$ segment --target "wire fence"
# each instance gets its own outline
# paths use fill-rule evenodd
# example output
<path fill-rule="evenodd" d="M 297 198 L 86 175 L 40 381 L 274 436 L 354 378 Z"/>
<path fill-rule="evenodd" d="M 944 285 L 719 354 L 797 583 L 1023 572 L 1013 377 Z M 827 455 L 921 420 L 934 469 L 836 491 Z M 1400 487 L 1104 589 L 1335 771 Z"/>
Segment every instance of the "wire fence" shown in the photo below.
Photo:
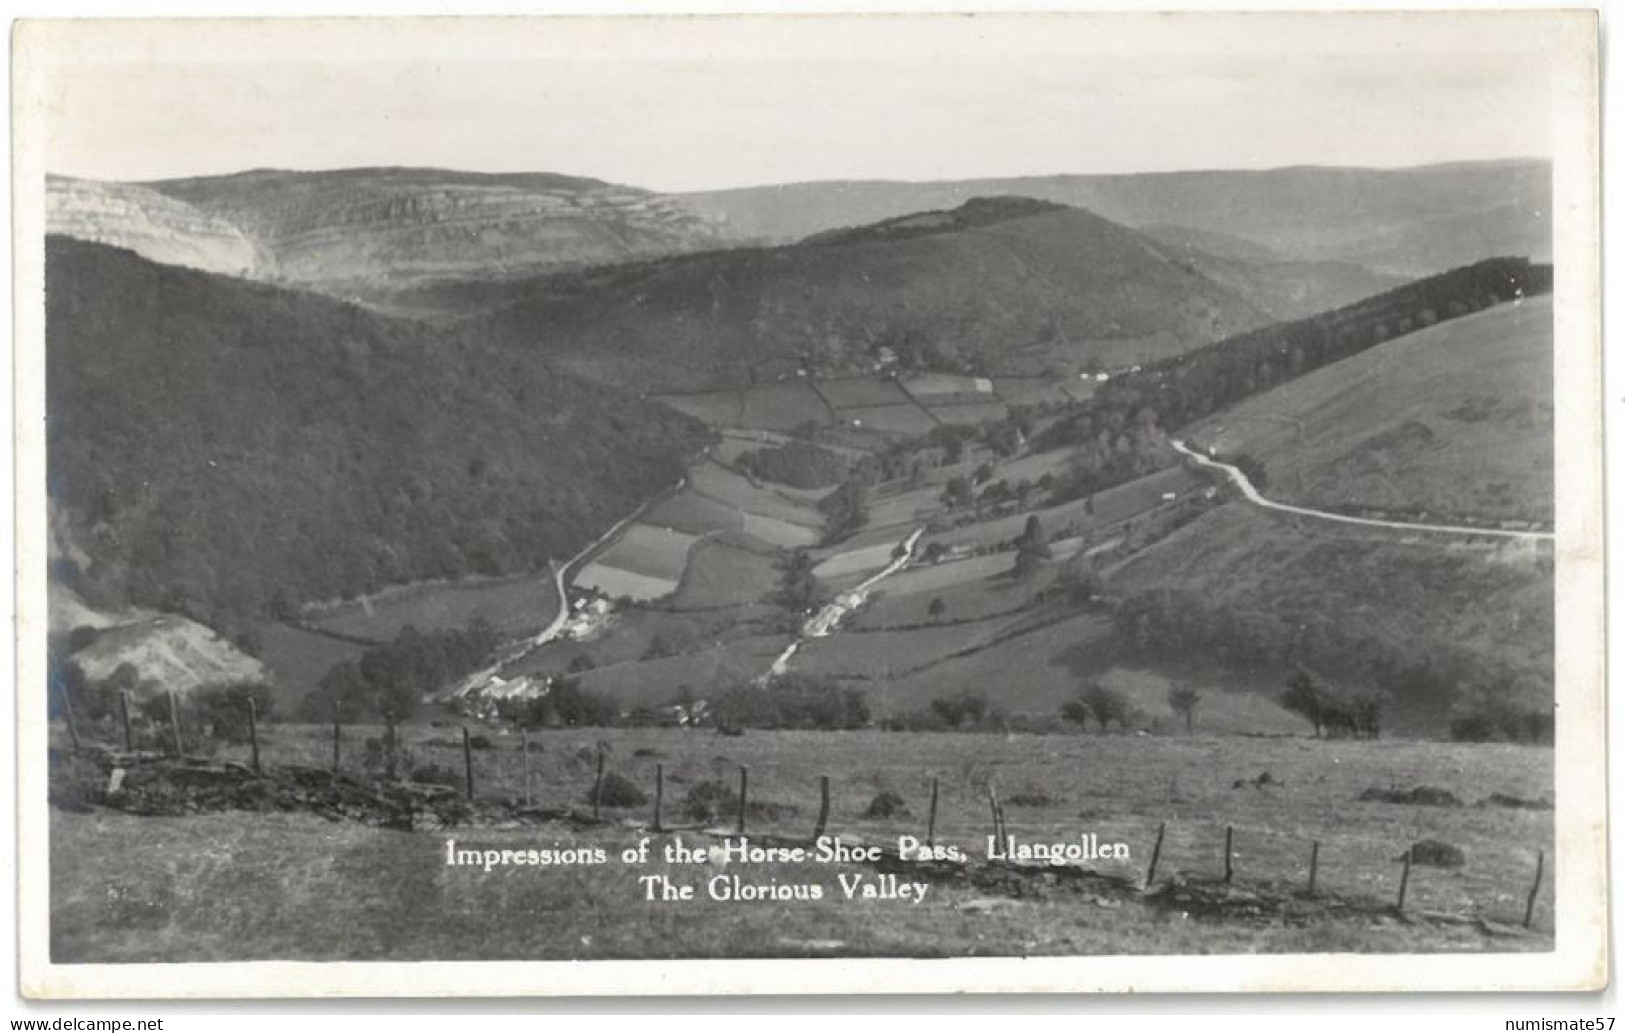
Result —
<path fill-rule="evenodd" d="M 830 774 L 792 786 L 764 782 L 748 766 L 713 757 L 700 781 L 678 776 L 654 755 L 607 766 L 605 744 L 579 752 L 549 773 L 533 770 L 537 744 L 521 731 L 517 750 L 495 750 L 486 734 L 437 723 L 439 733 L 408 746 L 392 718 L 379 725 L 348 724 L 335 716 L 329 734 L 276 743 L 274 751 L 283 768 L 327 769 L 335 778 L 360 772 L 383 784 L 413 782 L 427 773 L 471 802 L 523 809 L 570 809 L 586 820 L 631 824 L 655 833 L 684 831 L 815 840 L 821 836 L 846 836 L 856 842 L 907 836 L 919 845 L 959 844 L 966 858 L 1042 870 L 1058 865 L 1137 883 L 1146 890 L 1167 879 L 1233 886 L 1309 900 L 1334 897 L 1405 912 L 1474 916 L 1536 928 L 1538 919 L 1551 914 L 1554 895 L 1545 845 L 1504 843 L 1496 871 L 1470 868 L 1447 842 L 1410 839 L 1416 828 L 1400 825 L 1380 837 L 1365 829 L 1294 831 L 1210 816 L 1155 820 L 1086 809 L 1087 832 L 1057 836 L 1057 818 L 1029 791 L 1002 798 L 990 778 L 973 780 L 972 792 L 921 770 L 908 781 L 909 799 L 882 794 L 861 805 L 862 793 Z M 85 728 L 93 738 L 113 738 L 123 765 L 197 757 L 207 740 L 185 718 L 181 699 L 169 692 L 161 720 L 139 714 L 122 693 L 115 720 L 109 715 Z M 218 762 L 254 777 L 276 777 L 276 766 L 264 745 L 255 700 L 244 699 L 240 741 L 228 749 L 242 759 Z M 110 746 L 83 740 L 71 707 L 63 703 L 64 725 L 73 751 Z M 1527 874 L 1520 884 L 1508 878 L 1519 870 Z M 424 760 L 451 755 L 457 763 Z M 1057 857 L 1034 856 L 1034 846 Z"/>

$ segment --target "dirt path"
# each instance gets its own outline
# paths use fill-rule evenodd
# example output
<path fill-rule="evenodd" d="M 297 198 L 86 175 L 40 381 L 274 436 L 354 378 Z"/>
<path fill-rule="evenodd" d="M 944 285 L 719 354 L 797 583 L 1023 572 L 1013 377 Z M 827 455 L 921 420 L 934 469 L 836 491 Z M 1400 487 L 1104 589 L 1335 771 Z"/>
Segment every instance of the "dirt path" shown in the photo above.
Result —
<path fill-rule="evenodd" d="M 1523 531 L 1456 525 L 1412 523 L 1357 517 L 1276 502 L 1261 495 L 1242 471 L 1233 465 L 1214 460 L 1188 447 L 1180 440 L 1172 440 L 1171 445 L 1177 451 L 1201 465 L 1223 471 L 1250 502 L 1263 508 L 1333 522 L 1406 531 L 1455 534 L 1463 535 L 1508 538 L 1532 541 L 1552 541 L 1556 538 L 1553 532 Z"/>

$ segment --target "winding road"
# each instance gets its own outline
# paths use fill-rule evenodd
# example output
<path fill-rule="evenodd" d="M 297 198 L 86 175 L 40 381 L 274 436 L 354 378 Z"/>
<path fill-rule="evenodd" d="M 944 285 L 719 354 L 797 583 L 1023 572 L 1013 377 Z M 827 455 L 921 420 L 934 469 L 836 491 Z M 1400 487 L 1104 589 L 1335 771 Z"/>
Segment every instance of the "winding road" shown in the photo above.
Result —
<path fill-rule="evenodd" d="M 1555 541 L 1555 534 L 1551 532 L 1510 530 L 1459 525 L 1409 523 L 1351 516 L 1276 502 L 1261 495 L 1243 472 L 1233 465 L 1217 461 L 1190 448 L 1182 440 L 1171 440 L 1172 448 L 1201 465 L 1222 470 L 1250 502 L 1263 508 L 1333 522 L 1397 530 L 1506 538 L 1534 541 Z"/>

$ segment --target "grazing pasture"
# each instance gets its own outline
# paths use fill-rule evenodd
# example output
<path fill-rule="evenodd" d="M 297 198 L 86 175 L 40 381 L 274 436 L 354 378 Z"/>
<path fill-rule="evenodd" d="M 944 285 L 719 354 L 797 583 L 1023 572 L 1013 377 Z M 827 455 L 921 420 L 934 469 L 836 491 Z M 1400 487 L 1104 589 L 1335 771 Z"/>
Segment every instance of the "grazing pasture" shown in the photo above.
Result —
<path fill-rule="evenodd" d="M 837 411 L 852 408 L 908 404 L 911 399 L 894 380 L 868 377 L 819 380 L 814 383 L 815 390 Z"/>
<path fill-rule="evenodd" d="M 277 622 L 264 622 L 254 626 L 260 640 L 259 658 L 264 665 L 274 690 L 277 710 L 288 712 L 308 693 L 316 688 L 322 678 L 331 668 L 344 661 L 358 659 L 366 647 L 356 643 L 346 642 Z"/>
<path fill-rule="evenodd" d="M 639 522 L 628 525 L 610 545 L 596 556 L 595 563 L 650 577 L 674 580 L 681 578 L 689 552 L 698 536 Z"/>
<path fill-rule="evenodd" d="M 839 412 L 842 421 L 854 427 L 874 432 L 913 435 L 929 432 L 938 423 L 925 409 L 912 402 L 903 404 L 844 409 Z"/>
<path fill-rule="evenodd" d="M 351 601 L 310 616 L 310 623 L 320 630 L 376 641 L 390 641 L 409 624 L 421 631 L 462 629 L 476 620 L 486 620 L 503 636 L 516 637 L 532 634 L 547 626 L 557 611 L 558 598 L 550 572 L 515 577 L 418 584 L 387 590 L 363 602 Z"/>
<path fill-rule="evenodd" d="M 777 430 L 791 430 L 808 423 L 823 424 L 832 421 L 833 415 L 821 397 L 804 379 L 796 378 L 767 384 L 755 385 L 742 390 L 743 404 L 739 419 L 733 425 L 738 427 Z"/>
<path fill-rule="evenodd" d="M 823 526 L 823 516 L 809 503 L 794 499 L 771 488 L 754 484 L 745 476 L 712 462 L 706 462 L 691 468 L 688 475 L 690 489 L 707 498 L 743 512 L 799 525 L 817 532 Z"/>
<path fill-rule="evenodd" d="M 1298 952 L 1478 952 L 1552 949 L 1552 878 L 1537 893 L 1534 932 L 1516 936 L 1539 849 L 1553 858 L 1552 812 L 1473 806 L 1492 793 L 1548 799 L 1554 785 L 1551 750 L 1516 746 L 1225 737 L 1199 730 L 1195 735 L 751 732 L 736 739 L 690 729 L 538 730 L 523 754 L 517 736 L 490 729 L 495 748 L 472 755 L 481 794 L 523 798 L 527 765 L 536 801 L 585 811 L 600 742 L 611 770 L 651 793 L 656 763 L 666 771 L 666 822 L 691 827 L 652 836 L 656 860 L 651 866 L 462 867 L 445 864 L 446 839 L 468 848 L 602 847 L 611 856 L 646 833 L 652 806 L 607 810 L 608 823 L 401 832 L 295 813 L 225 813 L 147 818 L 104 810 L 50 814 L 51 952 L 56 963 L 278 960 L 484 960 L 858 956 L 926 957 Z M 659 858 L 667 841 L 710 842 L 682 810 L 688 790 L 710 780 L 731 786 L 742 764 L 750 771 L 750 799 L 772 807 L 753 814 L 746 834 L 808 837 L 814 822 L 819 775 L 831 775 L 830 835 L 893 846 L 900 833 L 923 837 L 934 779 L 938 789 L 936 841 L 961 847 L 981 872 L 987 847 L 989 786 L 1004 800 L 1008 832 L 1026 842 L 1076 841 L 1084 832 L 1127 845 L 1129 857 L 1082 864 L 1130 880 L 1124 888 L 1095 883 L 1079 894 L 1039 874 L 994 880 L 932 879 L 922 904 L 846 901 L 836 875 L 876 874 L 856 863 L 674 868 Z M 1228 828 L 1237 889 L 1267 909 L 1197 912 L 1138 890 L 1159 825 L 1166 826 L 1156 880 L 1217 883 Z M 712 901 L 704 885 L 718 875 L 823 885 L 822 901 L 741 903 Z M 1405 847 L 1422 837 L 1440 839 L 1464 851 L 1461 869 L 1412 868 L 1403 920 L 1392 913 Z M 268 753 L 325 763 L 326 730 L 305 725 L 270 728 Z M 1469 805 L 1419 808 L 1357 799 L 1368 787 L 1438 786 Z M 414 755 L 448 766 L 460 764 L 455 729 L 408 726 L 402 734 Z M 648 870 L 699 886 L 692 904 L 650 906 L 634 880 Z M 1320 906 L 1304 896 L 1312 843 L 1320 843 L 1317 891 L 1324 898 L 1362 902 L 1364 910 Z M 864 816 L 882 791 L 902 801 L 887 817 Z M 1476 919 L 1498 923 L 1494 937 Z"/>
<path fill-rule="evenodd" d="M 726 390 L 713 392 L 651 395 L 652 399 L 713 426 L 737 426 L 743 423 L 744 401 L 741 390 Z"/>
<path fill-rule="evenodd" d="M 882 569 L 893 561 L 893 553 L 906 534 L 899 536 L 896 540 L 838 552 L 818 563 L 813 569 L 813 575 L 821 579 L 832 579 Z"/>
<path fill-rule="evenodd" d="M 650 601 L 668 596 L 678 588 L 678 580 L 641 574 L 595 561 L 582 569 L 573 579 L 573 584 L 580 588 L 592 590 L 614 599 L 630 599 L 636 601 Z"/>
<path fill-rule="evenodd" d="M 778 586 L 780 576 L 773 557 L 715 540 L 698 542 L 692 551 L 672 605 L 679 609 L 697 609 L 754 604 L 771 596 Z"/>
<path fill-rule="evenodd" d="M 743 531 L 743 521 L 739 510 L 689 490 L 685 490 L 664 498 L 641 515 L 640 522 L 651 526 L 664 528 L 695 536 L 725 531 Z"/>
<path fill-rule="evenodd" d="M 1077 393 L 1065 386 L 1066 379 L 1052 377 L 994 377 L 994 392 L 1009 406 L 1034 406 L 1063 405 L 1079 399 Z M 1078 381 L 1078 386 L 1087 389 L 1085 398 L 1093 395 L 1093 385 Z"/>
<path fill-rule="evenodd" d="M 1001 401 L 972 400 L 949 403 L 927 402 L 926 407 L 931 416 L 945 424 L 975 424 L 1003 420 L 1008 414 L 1007 406 Z"/>
<path fill-rule="evenodd" d="M 705 698 L 721 686 L 744 683 L 764 673 L 773 660 L 791 641 L 790 634 L 754 634 L 714 643 L 704 648 L 665 658 L 629 661 L 602 666 L 581 674 L 582 686 L 609 695 L 622 707 L 646 705 L 658 706 L 672 702 L 684 687 L 688 687 L 696 698 Z"/>
<path fill-rule="evenodd" d="M 883 588 L 888 596 L 899 597 L 921 592 L 937 592 L 957 585 L 986 583 L 996 580 L 1014 580 L 1010 575 L 1014 556 L 1008 553 L 994 553 L 951 560 L 910 568 L 890 577 L 884 583 Z"/>

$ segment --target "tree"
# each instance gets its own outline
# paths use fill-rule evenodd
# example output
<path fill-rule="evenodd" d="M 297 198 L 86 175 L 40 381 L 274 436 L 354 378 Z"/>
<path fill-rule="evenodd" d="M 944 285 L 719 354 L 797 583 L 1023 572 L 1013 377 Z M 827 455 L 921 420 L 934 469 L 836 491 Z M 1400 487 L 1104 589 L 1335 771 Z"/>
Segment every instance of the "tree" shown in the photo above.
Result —
<path fill-rule="evenodd" d="M 1016 579 L 1025 581 L 1034 577 L 1043 564 L 1043 558 L 1038 552 L 1027 546 L 1023 546 L 1017 551 L 1012 570 L 1012 574 Z"/>
<path fill-rule="evenodd" d="M 1052 555 L 1047 539 L 1047 535 L 1037 514 L 1032 514 L 1027 518 L 1022 535 L 1017 540 L 1018 548 L 1027 548 L 1036 552 L 1041 559 L 1047 559 Z"/>
<path fill-rule="evenodd" d="M 1080 558 L 1063 566 L 1056 579 L 1056 584 L 1068 601 L 1075 605 L 1082 606 L 1091 602 L 1099 595 L 1103 588 L 1103 581 L 1091 562 Z"/>
<path fill-rule="evenodd" d="M 1094 717 L 1102 732 L 1106 731 L 1110 725 L 1115 722 L 1125 729 L 1130 715 L 1130 709 L 1127 699 L 1119 692 L 1097 681 L 1092 681 L 1085 684 L 1081 697 L 1081 703 Z"/>
<path fill-rule="evenodd" d="M 930 602 L 928 608 L 928 614 L 932 622 L 939 621 L 946 611 L 946 605 L 942 598 L 939 596 L 933 598 Z"/>
<path fill-rule="evenodd" d="M 1320 687 L 1312 676 L 1300 666 L 1287 680 L 1287 690 L 1280 699 L 1284 708 L 1308 719 L 1313 725 L 1316 739 L 1321 737 L 1324 722 L 1323 701 Z"/>
<path fill-rule="evenodd" d="M 1194 710 L 1201 700 L 1200 694 L 1192 687 L 1185 685 L 1175 685 L 1169 688 L 1168 697 L 1168 703 L 1171 709 L 1175 714 L 1184 718 L 1188 733 L 1193 731 Z"/>
<path fill-rule="evenodd" d="M 781 605 L 794 612 L 803 612 L 812 608 L 822 595 L 822 586 L 812 572 L 813 562 L 807 550 L 799 549 L 790 553 L 781 565 L 780 587 L 777 596 Z"/>

